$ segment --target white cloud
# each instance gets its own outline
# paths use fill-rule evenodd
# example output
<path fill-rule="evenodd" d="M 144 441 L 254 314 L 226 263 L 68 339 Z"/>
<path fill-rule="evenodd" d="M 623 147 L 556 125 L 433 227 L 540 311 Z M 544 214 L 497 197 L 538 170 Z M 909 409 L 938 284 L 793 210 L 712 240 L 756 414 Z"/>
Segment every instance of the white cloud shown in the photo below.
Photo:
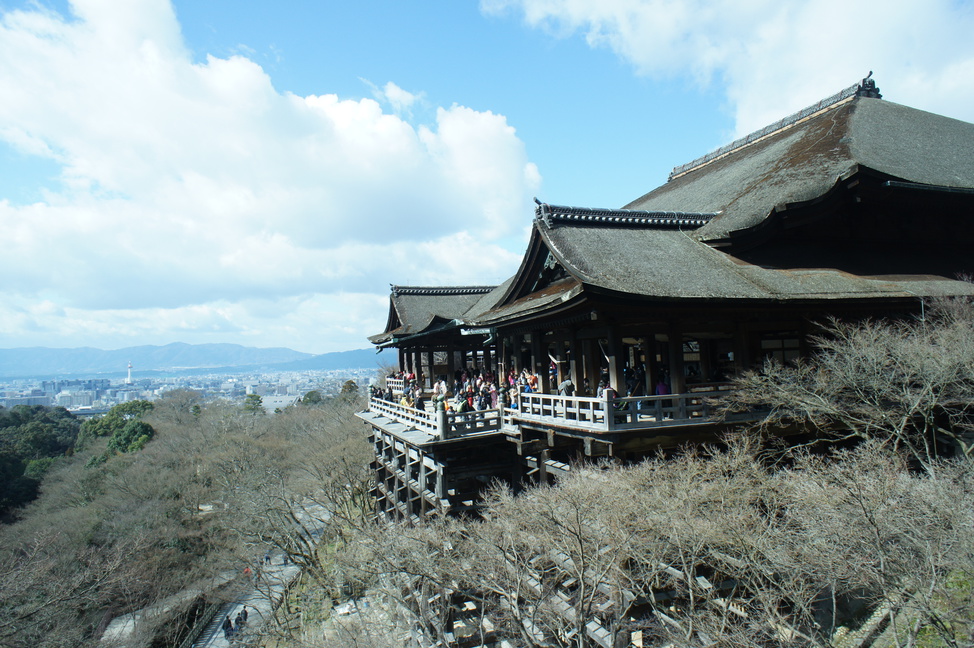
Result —
<path fill-rule="evenodd" d="M 391 105 L 396 114 L 409 114 L 414 104 L 422 99 L 422 94 L 415 94 L 407 91 L 401 88 L 392 82 L 387 82 L 383 87 L 380 96 Z"/>
<path fill-rule="evenodd" d="M 250 337 L 257 345 L 284 345 L 315 352 L 365 345 L 364 335 L 383 328 L 387 282 L 412 274 L 418 282 L 443 276 L 481 283 L 487 270 L 502 279 L 517 263 L 498 243 L 521 231 L 541 178 L 504 116 L 456 106 L 436 110 L 436 123 L 417 127 L 401 118 L 422 96 L 387 82 L 380 94 L 396 114 L 389 114 L 373 99 L 350 100 L 327 94 L 304 97 L 276 92 L 262 67 L 242 56 L 191 61 L 170 4 L 162 0 L 117 3 L 106 0 L 75 0 L 72 20 L 40 9 L 0 13 L 0 139 L 24 153 L 49 158 L 62 165 L 61 185 L 37 204 L 21 205 L 0 199 L 0 222 L 6 237 L 0 273 L 18 280 L 0 291 L 0 346 L 21 346 L 58 330 L 65 346 L 96 338 L 105 346 L 123 346 L 115 340 L 201 341 L 219 333 Z M 64 309 L 47 312 L 31 307 L 36 294 Z M 378 320 L 359 305 L 381 299 Z M 258 314 L 256 303 L 269 304 L 282 318 Z M 474 250 L 485 259 L 485 268 L 473 268 Z M 511 264 L 499 270 L 498 258 Z M 354 339 L 340 332 L 355 329 Z"/>
<path fill-rule="evenodd" d="M 974 122 L 974 11 L 971 3 L 941 0 L 920 3 L 913 0 L 865 0 L 857 3 L 840 0 L 808 0 L 784 3 L 771 0 L 482 0 L 482 7 L 488 12 L 519 11 L 528 24 L 561 36 L 581 32 L 593 47 L 608 47 L 640 73 L 660 78 L 691 77 L 701 84 L 722 83 L 736 119 L 736 135 L 745 134 L 857 82 L 872 69 L 886 99 Z"/>

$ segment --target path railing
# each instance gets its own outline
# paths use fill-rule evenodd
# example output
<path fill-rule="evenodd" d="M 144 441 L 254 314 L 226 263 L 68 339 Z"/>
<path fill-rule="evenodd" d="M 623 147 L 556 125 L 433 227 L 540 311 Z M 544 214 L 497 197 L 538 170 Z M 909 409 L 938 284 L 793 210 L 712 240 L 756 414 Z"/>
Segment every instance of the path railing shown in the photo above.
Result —
<path fill-rule="evenodd" d="M 386 378 L 386 383 L 387 387 L 391 389 L 394 394 L 403 394 L 405 389 L 405 379 Z"/>

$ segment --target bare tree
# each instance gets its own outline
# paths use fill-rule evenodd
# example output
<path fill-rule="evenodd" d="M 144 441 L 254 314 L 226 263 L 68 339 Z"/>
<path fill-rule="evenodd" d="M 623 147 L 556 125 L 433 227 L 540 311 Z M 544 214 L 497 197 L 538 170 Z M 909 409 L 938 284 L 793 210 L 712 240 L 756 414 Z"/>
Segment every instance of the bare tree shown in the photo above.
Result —
<path fill-rule="evenodd" d="M 788 365 L 767 361 L 761 370 L 744 374 L 723 402 L 726 412 L 767 408 L 764 426 L 779 429 L 795 424 L 834 437 L 879 438 L 909 452 L 916 459 L 928 465 L 937 456 L 957 450 L 963 457 L 974 458 L 974 437 L 972 433 L 971 404 L 974 400 L 974 319 L 970 305 L 939 304 L 923 319 L 913 321 L 848 323 L 832 320 L 813 341 L 818 350 L 812 358 Z"/>
<path fill-rule="evenodd" d="M 787 467 L 768 468 L 755 442 L 745 439 L 730 443 L 727 450 L 690 452 L 674 459 L 648 461 L 640 466 L 576 469 L 557 486 L 534 489 L 516 497 L 500 489 L 490 495 L 482 521 L 436 520 L 422 526 L 376 524 L 359 528 L 338 559 L 343 574 L 382 599 L 397 602 L 411 628 L 428 643 L 509 641 L 524 646 L 593 646 L 632 641 L 637 632 L 645 645 L 702 646 L 826 646 L 847 627 L 861 626 L 863 616 L 878 615 L 874 630 L 898 646 L 917 645 L 917 637 L 936 634 L 946 645 L 965 645 L 974 613 L 969 594 L 972 559 L 970 530 L 974 522 L 973 482 L 966 463 L 935 462 L 922 475 L 909 472 L 906 460 L 875 441 L 832 457 L 798 454 Z"/>

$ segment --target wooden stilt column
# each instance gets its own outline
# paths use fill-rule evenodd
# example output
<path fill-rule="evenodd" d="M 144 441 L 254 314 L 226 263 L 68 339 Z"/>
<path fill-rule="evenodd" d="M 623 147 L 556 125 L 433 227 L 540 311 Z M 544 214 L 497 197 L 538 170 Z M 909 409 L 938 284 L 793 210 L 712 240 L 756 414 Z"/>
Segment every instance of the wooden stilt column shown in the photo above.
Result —
<path fill-rule="evenodd" d="M 419 467 L 419 476 L 418 480 L 420 496 L 419 501 L 420 507 L 419 514 L 424 518 L 429 509 L 429 504 L 426 497 L 424 496 L 428 488 L 427 480 L 428 470 L 424 456 L 420 456 Z"/>
<path fill-rule="evenodd" d="M 548 485 L 548 479 L 547 462 L 550 458 L 551 452 L 547 448 L 537 455 L 538 471 L 538 481 L 540 485 Z"/>

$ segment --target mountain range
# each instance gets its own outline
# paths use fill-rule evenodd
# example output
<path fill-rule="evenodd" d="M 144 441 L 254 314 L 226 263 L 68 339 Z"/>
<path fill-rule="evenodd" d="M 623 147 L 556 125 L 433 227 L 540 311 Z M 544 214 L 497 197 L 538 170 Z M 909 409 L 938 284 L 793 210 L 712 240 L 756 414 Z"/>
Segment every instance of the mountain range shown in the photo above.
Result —
<path fill-rule="evenodd" d="M 237 372 L 250 370 L 271 371 L 332 370 L 336 369 L 373 368 L 398 363 L 395 351 L 384 351 L 378 354 L 373 348 L 317 355 L 300 352 L 285 348 L 256 348 L 233 344 L 197 344 L 173 343 L 162 346 L 137 346 L 114 350 L 103 350 L 89 347 L 73 348 L 57 348 L 39 347 L 0 349 L 0 378 L 55 377 L 80 377 L 125 375 L 131 362 L 133 376 L 166 374 L 181 375 L 228 370 Z"/>

